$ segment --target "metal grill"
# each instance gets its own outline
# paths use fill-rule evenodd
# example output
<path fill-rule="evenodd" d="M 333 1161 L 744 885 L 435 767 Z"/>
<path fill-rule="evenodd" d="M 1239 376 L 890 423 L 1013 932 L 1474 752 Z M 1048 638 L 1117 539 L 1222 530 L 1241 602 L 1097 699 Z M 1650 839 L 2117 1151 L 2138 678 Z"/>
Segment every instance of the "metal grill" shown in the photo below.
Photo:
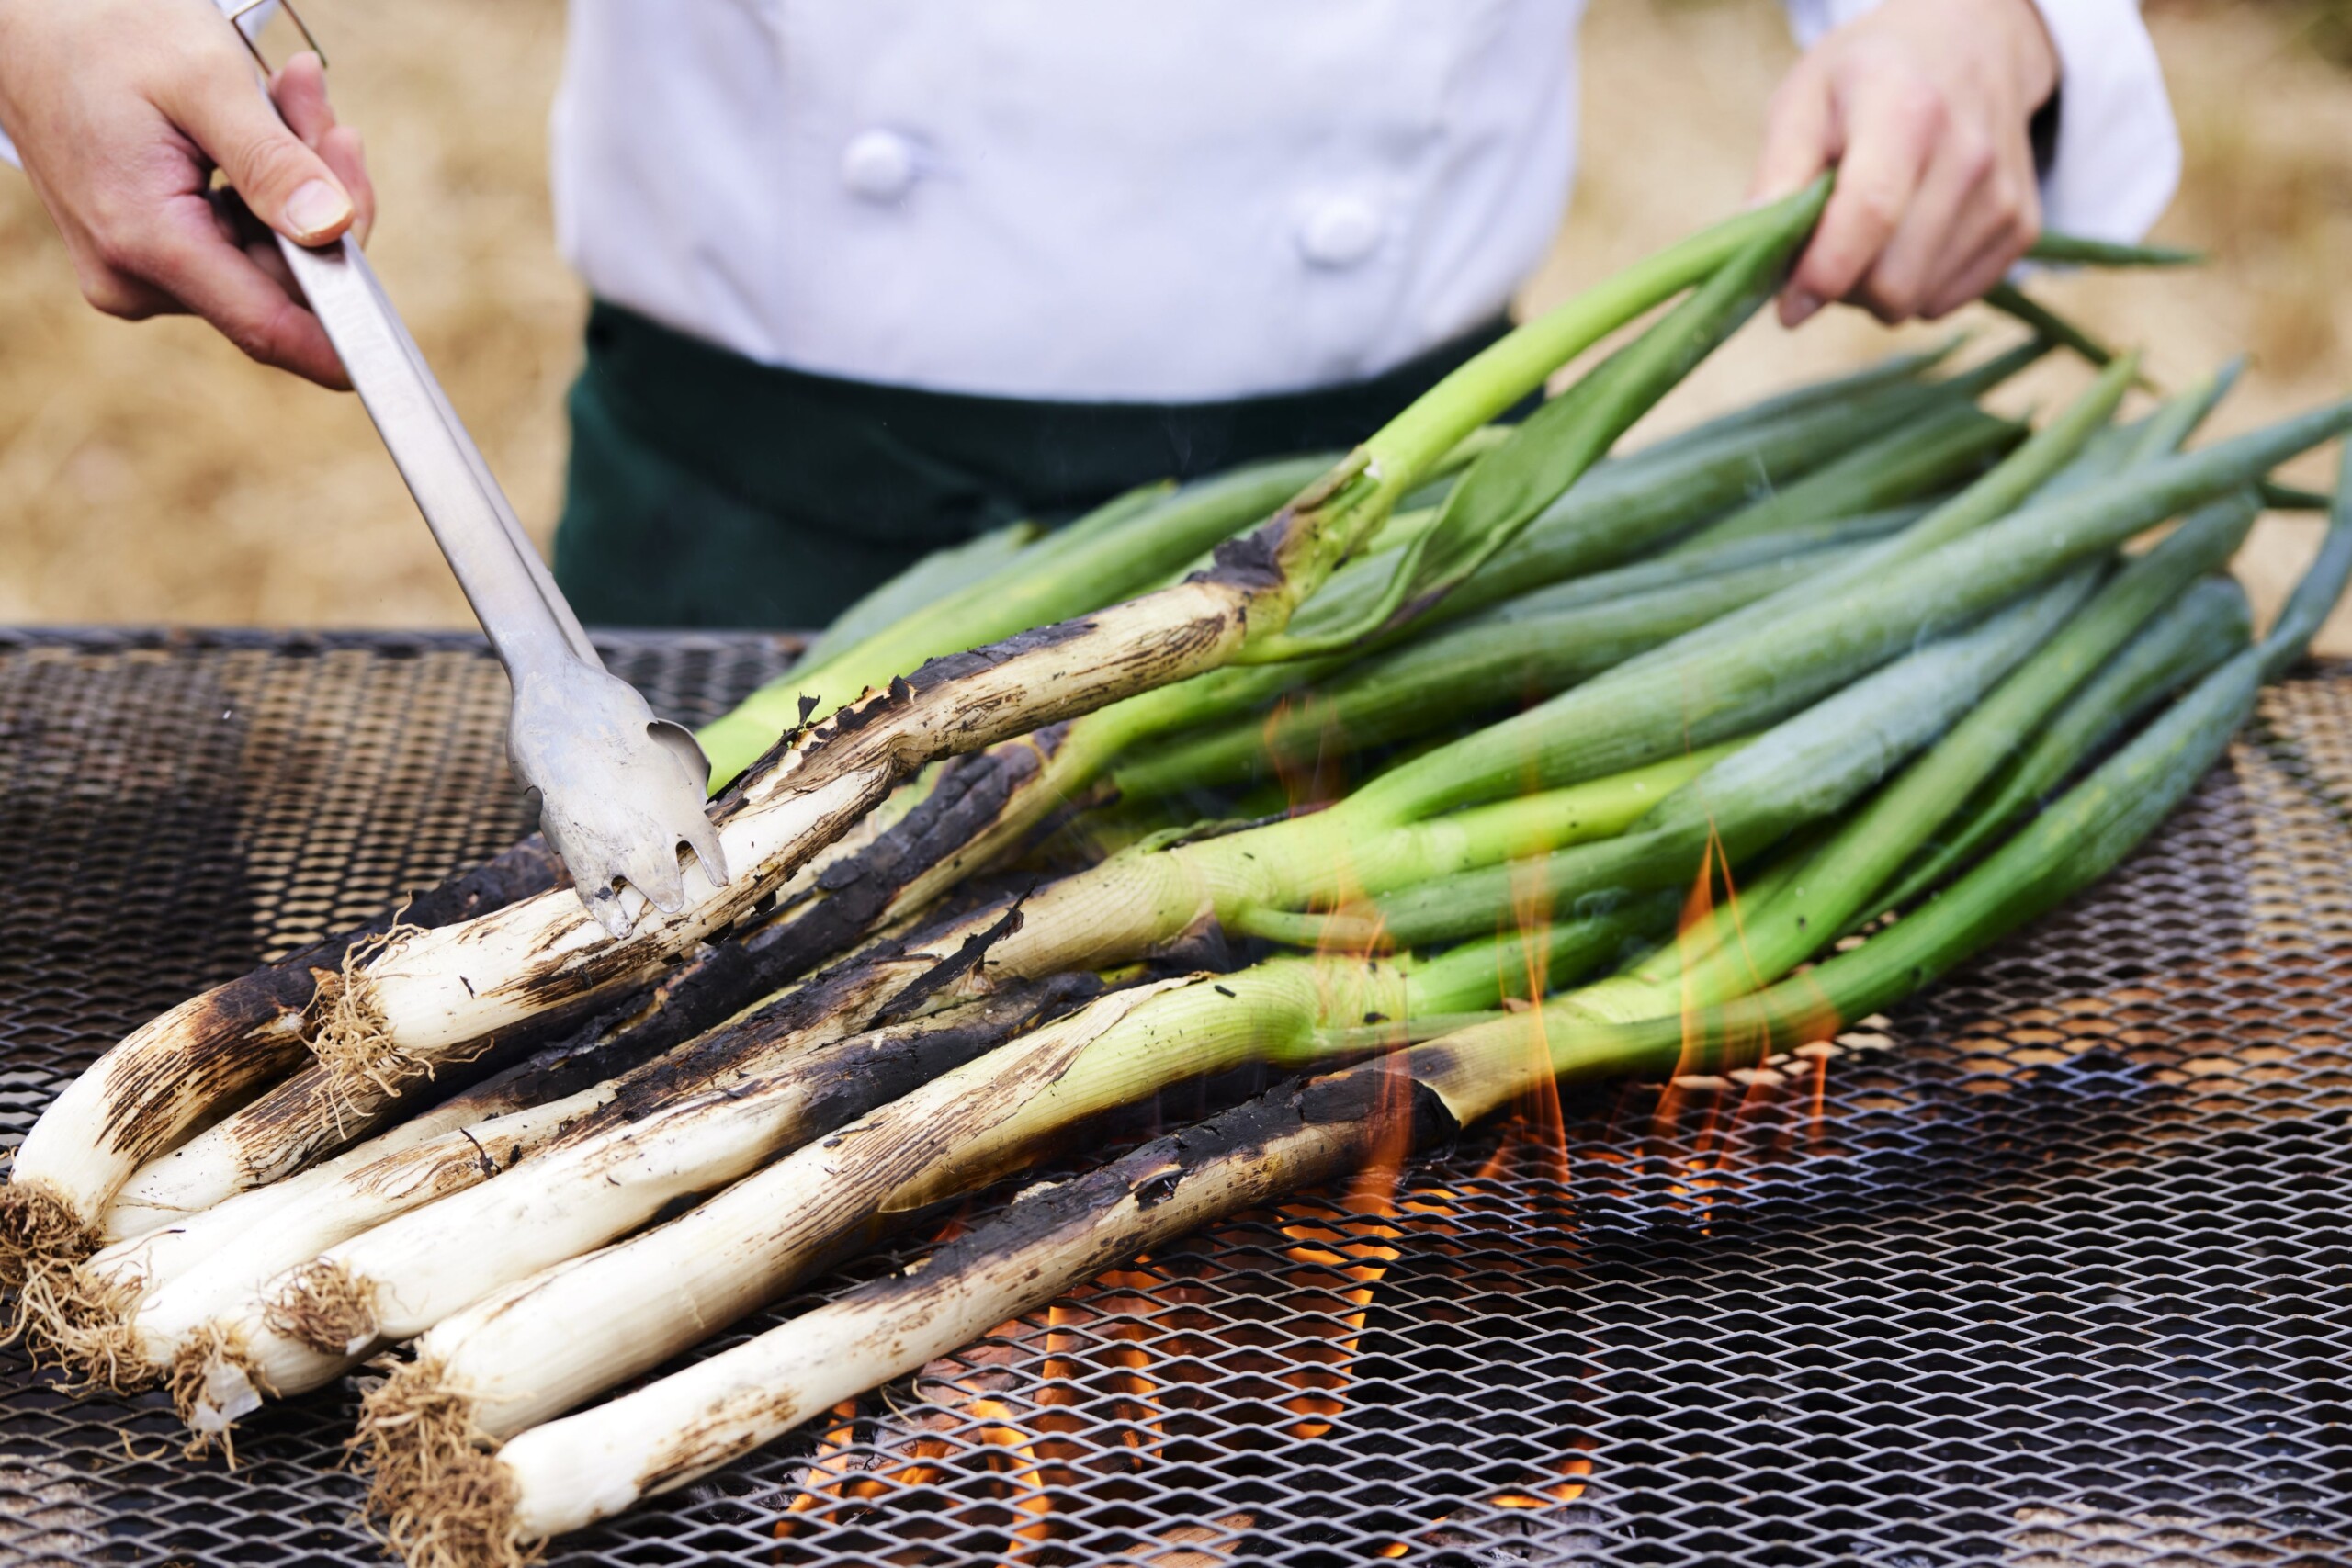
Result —
<path fill-rule="evenodd" d="M 1892 1017 L 1736 1079 L 1595 1090 L 1494 1128 L 1404 1175 L 1244 1217 L 1114 1274 L 694 1487 L 557 1546 L 560 1563 L 1012 1564 L 1693 1563 L 2340 1564 L 2352 1559 L 2352 673 L 2335 671 L 2269 694 L 2262 725 L 2152 844 L 2097 892 Z M 11 1142 L 71 1071 L 158 1009 L 495 849 L 520 827 L 501 757 L 502 676 L 470 638 L 45 636 L 0 640 L 0 832 L 12 869 L 0 898 L 0 1126 Z M 240 1430 L 237 1467 L 184 1461 L 161 1400 L 74 1399 L 10 1354 L 0 1357 L 0 1560 L 275 1567 L 378 1561 L 338 1455 L 356 1409 L 351 1387 L 275 1408 Z M 607 657 L 671 716 L 705 718 L 783 661 L 779 638 L 617 637 Z"/>

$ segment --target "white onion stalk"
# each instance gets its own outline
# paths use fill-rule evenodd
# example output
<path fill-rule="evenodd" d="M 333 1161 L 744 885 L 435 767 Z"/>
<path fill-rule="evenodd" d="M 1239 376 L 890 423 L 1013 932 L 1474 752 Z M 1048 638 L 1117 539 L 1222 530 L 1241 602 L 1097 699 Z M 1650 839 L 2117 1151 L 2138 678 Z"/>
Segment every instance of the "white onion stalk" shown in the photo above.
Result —
<path fill-rule="evenodd" d="M 137 1029 L 87 1068 L 47 1107 L 15 1154 L 7 1187 L 0 1190 L 0 1280 L 14 1283 L 32 1272 L 62 1268 L 96 1248 L 98 1224 L 117 1190 L 137 1167 L 306 1058 L 303 1027 L 322 977 L 380 939 L 388 920 L 316 944 L 185 1001 Z M 400 912 L 404 920 L 430 924 L 461 919 L 549 887 L 560 869 L 542 841 L 534 838 L 420 896 Z"/>
<path fill-rule="evenodd" d="M 479 1086 L 298 1177 L 237 1194 L 211 1206 L 117 1205 L 108 1214 L 107 1233 L 119 1238 L 79 1264 L 37 1269 L 21 1286 L 17 1324 L 38 1351 L 49 1350 L 96 1383 L 126 1391 L 147 1385 L 167 1369 L 169 1360 L 149 1365 L 128 1329 L 130 1316 L 157 1291 L 224 1256 L 240 1255 L 288 1234 L 277 1223 L 340 1186 L 376 1184 L 400 1161 L 431 1160 L 435 1145 L 529 1103 L 520 1070 Z M 288 1264 L 309 1254 L 294 1252 Z"/>
<path fill-rule="evenodd" d="M 424 1197 L 370 1229 L 351 1228 L 291 1255 L 278 1248 L 267 1277 L 242 1270 L 235 1303 L 200 1337 L 215 1365 L 205 1375 L 205 1405 L 190 1415 L 199 1427 L 235 1419 L 266 1393 L 296 1393 L 327 1382 L 382 1341 L 406 1338 L 505 1284 L 565 1261 L 639 1226 L 668 1204 L 738 1179 L 783 1149 L 831 1131 L 897 1091 L 988 1051 L 1035 1018 L 1091 992 L 1093 982 L 1071 976 L 940 1014 L 847 1037 L 842 1026 L 821 1024 L 791 1036 L 714 1085 L 618 1119 L 607 1117 L 517 1165 Z"/>
<path fill-rule="evenodd" d="M 289 1077 L 254 1100 L 166 1154 L 149 1160 L 125 1183 L 107 1214 L 104 1234 L 108 1241 L 225 1202 L 231 1196 L 288 1179 L 324 1151 L 361 1137 L 396 1114 L 416 1096 L 371 1083 L 354 1088 L 315 1066 Z M 684 1035 L 715 1004 L 738 1014 L 756 1008 L 766 983 L 750 984 L 775 963 L 771 957 L 716 976 L 692 963 L 673 967 L 656 984 L 619 1005 L 609 1003 L 579 1032 L 468 1093 L 479 1096 L 527 1076 L 543 1059 L 603 1053 L 628 1059 L 616 1072 Z M 789 879 L 780 898 L 811 882 L 827 866 L 858 850 L 912 805 L 921 784 L 902 789 Z M 783 931 L 772 920 L 733 940 L 743 950 L 774 943 L 790 958 L 781 976 L 789 978 L 833 955 L 819 932 Z M 729 953 L 705 948 L 712 971 L 725 970 Z M 492 1109 L 501 1112 L 528 1101 L 511 1099 Z"/>
<path fill-rule="evenodd" d="M 1406 1017 L 1412 990 L 1406 970 L 1386 962 L 1279 960 L 1238 976 L 1175 980 L 1114 993 L 949 1073 L 755 1173 L 665 1224 L 509 1286 L 438 1323 L 416 1341 L 416 1359 L 371 1397 L 361 1437 L 380 1472 L 431 1473 L 462 1456 L 435 1447 L 518 1432 L 660 1362 L 761 1305 L 883 1214 L 906 1211 L 1026 1161 L 1057 1133 L 1173 1080 L 1262 1058 L 1302 1060 L 1317 1052 L 1317 1020 Z M 1498 959 L 1485 944 L 1457 969 L 1469 985 L 1493 990 Z M 447 1413 L 445 1421 L 416 1423 L 410 1414 L 426 1406 Z"/>
<path fill-rule="evenodd" d="M 226 1329 L 277 1276 L 302 1259 L 390 1218 L 476 1186 L 540 1150 L 570 1126 L 611 1100 L 616 1087 L 606 1083 L 560 1100 L 445 1133 L 438 1137 L 335 1172 L 331 1180 L 288 1182 L 304 1189 L 300 1201 L 275 1205 L 260 1225 L 248 1225 L 206 1259 L 150 1290 L 121 1327 L 122 1356 L 139 1385 L 161 1382 L 170 1386 L 192 1428 L 201 1435 L 216 1434 L 248 1408 L 238 1402 L 239 1380 L 224 1377 L 213 1363 L 233 1356 L 235 1340 Z M 246 1198 L 262 1198 L 276 1190 L 263 1189 Z"/>

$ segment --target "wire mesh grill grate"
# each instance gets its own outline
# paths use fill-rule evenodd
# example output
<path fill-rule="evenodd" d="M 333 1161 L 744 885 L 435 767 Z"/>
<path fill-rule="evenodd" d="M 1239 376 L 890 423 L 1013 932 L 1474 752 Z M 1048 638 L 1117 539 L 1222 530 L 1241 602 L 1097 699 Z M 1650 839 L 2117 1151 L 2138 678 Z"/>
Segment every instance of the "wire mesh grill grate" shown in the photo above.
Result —
<path fill-rule="evenodd" d="M 2262 724 L 2153 843 L 2096 892 L 1890 1018 L 1736 1078 L 1595 1089 L 1473 1136 L 1392 1183 L 1310 1195 L 1137 1261 L 693 1488 L 558 1545 L 557 1562 L 827 1564 L 1634 1563 L 2336 1564 L 2352 1556 L 2352 673 L 2332 671 L 2268 694 Z M 502 758 L 503 677 L 470 638 L 56 634 L 0 640 L 0 834 L 17 863 L 0 899 L 0 1138 L 12 1143 L 64 1077 L 152 1012 L 498 848 L 521 828 Z M 351 1385 L 266 1412 L 240 1431 L 237 1469 L 179 1459 L 176 1424 L 159 1400 L 78 1399 L 0 1354 L 0 1561 L 280 1566 L 379 1562 L 338 1458 L 356 1404 Z M 616 637 L 607 657 L 670 715 L 706 718 L 783 663 L 778 638 Z"/>

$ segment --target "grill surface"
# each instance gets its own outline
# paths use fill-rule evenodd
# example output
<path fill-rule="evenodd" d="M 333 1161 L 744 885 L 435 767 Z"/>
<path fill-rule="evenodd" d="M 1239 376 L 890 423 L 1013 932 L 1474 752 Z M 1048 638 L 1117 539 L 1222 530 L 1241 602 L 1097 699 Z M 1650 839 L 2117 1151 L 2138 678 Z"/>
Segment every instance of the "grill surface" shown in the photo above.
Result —
<path fill-rule="evenodd" d="M 695 1487 L 559 1546 L 558 1562 L 1339 1564 L 1389 1559 L 1431 1563 L 2338 1564 L 2352 1555 L 2352 1226 L 2345 1214 L 2352 1090 L 2352 674 L 2336 671 L 2268 695 L 2263 723 L 2153 843 L 2099 890 L 1888 1020 L 1740 1081 L 1599 1090 L 1474 1137 L 1402 1178 L 1246 1217 L 1104 1280 Z M 57 635 L 0 637 L 0 836 L 13 864 L 0 898 L 0 1131 L 11 1144 L 68 1075 L 153 1011 L 498 848 L 522 826 L 502 759 L 503 677 L 472 639 Z M 240 1430 L 237 1467 L 184 1461 L 162 1402 L 72 1398 L 11 1352 L 0 1356 L 0 1560 L 275 1566 L 379 1562 L 337 1457 L 356 1408 L 350 1385 L 274 1410 Z M 777 638 L 616 637 L 607 658 L 670 716 L 706 718 L 782 663 Z"/>

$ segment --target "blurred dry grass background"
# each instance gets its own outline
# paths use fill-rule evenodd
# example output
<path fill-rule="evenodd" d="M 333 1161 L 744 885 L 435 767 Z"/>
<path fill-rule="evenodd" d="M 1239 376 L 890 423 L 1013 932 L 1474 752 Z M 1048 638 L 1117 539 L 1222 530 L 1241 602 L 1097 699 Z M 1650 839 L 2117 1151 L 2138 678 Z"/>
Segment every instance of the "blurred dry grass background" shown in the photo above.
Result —
<path fill-rule="evenodd" d="M 0 173 L 0 621 L 379 626 L 468 624 L 465 609 L 356 404 L 254 367 L 190 321 L 121 325 L 81 305 L 60 246 L 22 180 Z M 342 112 L 365 130 L 385 213 L 370 253 L 524 517 L 544 536 L 558 506 L 564 434 L 560 394 L 574 365 L 582 294 L 554 254 L 545 185 L 547 109 L 560 56 L 561 0 L 413 0 L 397 8 L 312 0 Z M 2335 60 L 2352 55 L 2342 0 L 2152 0 L 2148 10 L 2176 96 L 2189 158 L 2184 189 L 2158 237 L 2210 249 L 2213 264 L 2198 272 L 2052 278 L 2038 288 L 2109 339 L 2146 343 L 2156 377 L 2175 383 L 2243 350 L 2256 364 L 2214 425 L 2231 431 L 2352 387 L 2352 299 L 2338 269 L 2352 248 L 2352 78 Z M 1762 103 L 1793 52 L 1775 0 L 1598 0 L 1586 28 L 1586 167 L 1569 222 L 1523 303 L 1541 307 L 1728 208 L 1741 198 Z M 1750 330 L 1656 417 L 1679 423 L 1758 389 L 1886 352 L 1889 336 L 1860 315 L 1838 311 L 1792 338 L 1766 323 Z M 2260 602 L 2273 602 L 2316 546 L 2315 521 L 2267 519 L 2239 566 Z M 2080 380 L 2078 367 L 2050 364 L 2013 390 L 2045 405 Z M 2352 617 L 2338 617 L 2325 645 L 2352 652 Z M 2295 477 L 2324 484 L 2333 469 L 2313 459 Z"/>

